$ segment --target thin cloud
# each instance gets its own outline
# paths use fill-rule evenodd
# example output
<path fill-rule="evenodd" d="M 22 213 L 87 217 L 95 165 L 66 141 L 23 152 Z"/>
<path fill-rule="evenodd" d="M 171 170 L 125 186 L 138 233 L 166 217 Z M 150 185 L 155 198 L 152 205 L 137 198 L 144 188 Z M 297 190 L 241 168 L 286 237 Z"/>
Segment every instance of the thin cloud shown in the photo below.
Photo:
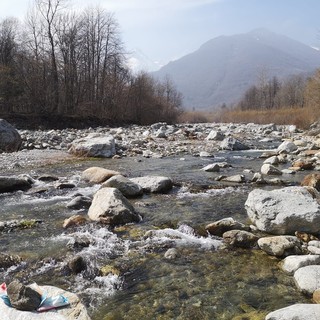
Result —
<path fill-rule="evenodd" d="M 133 10 L 144 9 L 160 9 L 165 8 L 178 9 L 198 7 L 204 5 L 211 4 L 223 1 L 224 0 L 161 0 L 163 1 L 155 0 L 148 0 L 148 2 L 144 0 L 104 0 L 100 2 L 102 5 L 110 10 L 115 11 Z"/>

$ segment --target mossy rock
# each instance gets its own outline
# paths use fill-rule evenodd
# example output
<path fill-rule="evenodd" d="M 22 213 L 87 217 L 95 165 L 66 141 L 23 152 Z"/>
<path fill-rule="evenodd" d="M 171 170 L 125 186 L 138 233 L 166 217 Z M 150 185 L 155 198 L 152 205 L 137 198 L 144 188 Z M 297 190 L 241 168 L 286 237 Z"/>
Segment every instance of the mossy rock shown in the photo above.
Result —
<path fill-rule="evenodd" d="M 107 266 L 103 266 L 100 270 L 100 274 L 103 276 L 106 276 L 110 274 L 117 275 L 115 276 L 120 276 L 120 271 L 118 269 L 111 265 L 105 265 Z"/>

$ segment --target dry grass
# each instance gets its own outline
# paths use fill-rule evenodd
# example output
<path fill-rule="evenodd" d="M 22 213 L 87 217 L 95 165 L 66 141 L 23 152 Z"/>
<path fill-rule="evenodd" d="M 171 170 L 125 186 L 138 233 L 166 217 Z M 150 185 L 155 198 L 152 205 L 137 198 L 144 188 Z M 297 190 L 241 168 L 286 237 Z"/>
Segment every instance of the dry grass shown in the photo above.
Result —
<path fill-rule="evenodd" d="M 320 110 L 318 111 L 314 108 L 283 108 L 285 109 L 263 110 L 247 110 L 243 111 L 239 110 L 229 110 L 214 112 L 186 112 L 180 117 L 179 122 L 187 122 L 191 123 L 202 122 L 222 122 L 249 123 L 266 124 L 270 123 L 281 124 L 293 124 L 302 129 L 308 128 L 311 124 L 320 118 Z"/>

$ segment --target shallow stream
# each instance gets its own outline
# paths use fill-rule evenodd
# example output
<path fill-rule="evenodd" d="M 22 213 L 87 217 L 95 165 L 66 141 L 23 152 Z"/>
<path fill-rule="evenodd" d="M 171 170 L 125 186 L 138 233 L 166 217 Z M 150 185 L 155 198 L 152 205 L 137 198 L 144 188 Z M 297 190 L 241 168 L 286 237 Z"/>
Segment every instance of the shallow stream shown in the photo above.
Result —
<path fill-rule="evenodd" d="M 59 190 L 51 189 L 47 192 L 32 194 L 21 192 L 0 195 L 0 221 L 37 219 L 43 221 L 32 228 L 8 230 L 0 232 L 0 244 L 3 252 L 20 255 L 24 261 L 21 265 L 0 272 L 0 276 L 5 282 L 17 277 L 27 282 L 55 285 L 79 294 L 88 307 L 93 320 L 122 319 L 244 319 L 263 319 L 268 312 L 297 302 L 304 303 L 308 300 L 297 291 L 292 278 L 279 270 L 277 260 L 258 250 L 227 249 L 220 240 L 206 235 L 204 228 L 206 224 L 230 216 L 243 223 L 249 223 L 244 207 L 248 193 L 256 186 L 249 183 L 237 184 L 219 182 L 214 179 L 220 175 L 245 174 L 248 179 L 253 176 L 247 169 L 257 172 L 261 166 L 260 151 L 241 152 L 221 152 L 213 158 L 204 158 L 189 156 L 158 159 L 134 158 L 89 160 L 63 163 L 45 167 L 33 168 L 31 172 L 22 171 L 36 177 L 42 174 L 52 174 L 75 183 L 76 188 Z M 99 186 L 88 186 L 80 181 L 81 172 L 91 166 L 99 166 L 123 172 L 130 177 L 146 175 L 157 175 L 170 176 L 176 184 L 170 194 L 148 195 L 130 201 L 143 217 L 142 223 L 117 228 L 111 231 L 101 224 L 89 223 L 85 226 L 64 230 L 62 226 L 64 220 L 77 212 L 66 208 L 66 204 L 77 194 L 92 195 Z M 76 254 L 81 255 L 87 261 L 88 269 L 77 276 L 66 273 L 64 267 L 68 259 Z M 224 161 L 232 165 L 218 173 L 205 172 L 201 170 L 207 164 Z M 82 249 L 70 248 L 77 238 L 87 238 L 91 245 Z M 176 247 L 180 255 L 174 260 L 165 259 L 164 254 L 168 248 Z M 302 173 L 281 177 L 292 185 L 302 180 Z M 97 275 L 96 270 L 106 266 L 114 271 L 109 275 Z M 155 230 L 153 237 L 143 237 L 148 230 Z M 45 185 L 37 181 L 38 188 Z"/>

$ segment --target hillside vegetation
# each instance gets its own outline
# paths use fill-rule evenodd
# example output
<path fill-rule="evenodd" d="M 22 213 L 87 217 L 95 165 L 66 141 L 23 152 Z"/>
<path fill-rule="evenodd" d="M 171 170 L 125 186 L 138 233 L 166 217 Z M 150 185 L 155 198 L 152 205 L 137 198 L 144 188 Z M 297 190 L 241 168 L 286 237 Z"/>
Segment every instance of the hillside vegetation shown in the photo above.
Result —
<path fill-rule="evenodd" d="M 187 112 L 180 117 L 180 121 L 185 122 L 230 122 L 259 123 L 294 124 L 301 128 L 306 128 L 311 124 L 320 119 L 320 70 L 317 70 L 313 76 L 307 78 L 300 75 L 292 76 L 281 82 L 275 77 L 267 81 L 262 77 L 258 83 L 247 90 L 240 101 L 236 105 L 226 106 L 217 111 L 216 110 L 203 112 L 199 111 Z"/>

